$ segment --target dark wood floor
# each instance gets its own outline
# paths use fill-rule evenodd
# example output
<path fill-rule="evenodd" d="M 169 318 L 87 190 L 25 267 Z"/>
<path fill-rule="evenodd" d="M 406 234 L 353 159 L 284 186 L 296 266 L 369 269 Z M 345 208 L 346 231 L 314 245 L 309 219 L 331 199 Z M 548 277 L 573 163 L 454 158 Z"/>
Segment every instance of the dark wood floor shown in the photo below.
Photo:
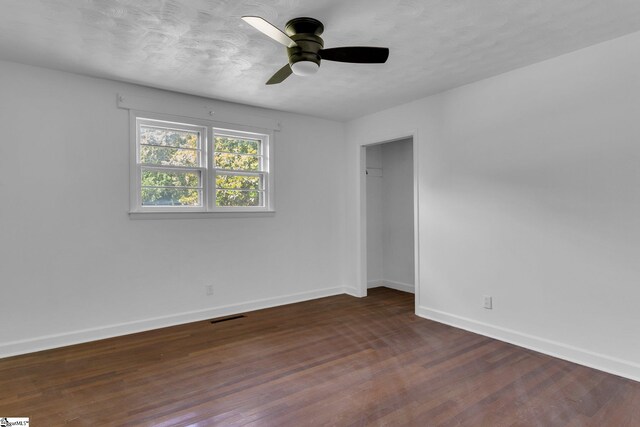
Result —
<path fill-rule="evenodd" d="M 30 416 L 32 426 L 94 426 L 151 425 L 156 426 L 219 425 L 302 426 L 328 425 L 345 426 L 379 425 L 452 426 L 640 426 L 640 383 L 634 382 L 413 316 L 413 296 L 381 287 L 362 300 L 344 295 L 248 313 L 245 318 L 215 324 L 205 321 L 0 360 L 0 416 Z"/>

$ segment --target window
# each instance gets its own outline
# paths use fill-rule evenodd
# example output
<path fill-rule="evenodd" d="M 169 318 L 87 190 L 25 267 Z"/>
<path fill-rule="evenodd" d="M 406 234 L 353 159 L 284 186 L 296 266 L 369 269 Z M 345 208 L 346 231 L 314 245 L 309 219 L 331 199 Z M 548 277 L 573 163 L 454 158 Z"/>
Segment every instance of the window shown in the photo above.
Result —
<path fill-rule="evenodd" d="M 140 208 L 176 207 L 205 207 L 203 180 L 206 176 L 206 155 L 205 151 L 207 130 L 203 127 L 138 118 L 137 123 L 137 157 L 139 190 L 138 199 Z"/>
<path fill-rule="evenodd" d="M 259 207 L 264 206 L 264 200 L 266 170 L 262 147 L 263 141 L 252 136 L 236 133 L 220 132 L 214 131 L 214 166 L 216 193 L 216 207 Z"/>
<path fill-rule="evenodd" d="M 270 135 L 243 129 L 238 130 L 219 127 L 194 119 L 175 118 L 152 114 L 132 113 L 132 130 L 135 144 L 135 171 L 132 167 L 132 212 L 261 212 L 273 210 L 272 196 L 273 192 L 272 173 L 273 157 L 270 150 Z"/>

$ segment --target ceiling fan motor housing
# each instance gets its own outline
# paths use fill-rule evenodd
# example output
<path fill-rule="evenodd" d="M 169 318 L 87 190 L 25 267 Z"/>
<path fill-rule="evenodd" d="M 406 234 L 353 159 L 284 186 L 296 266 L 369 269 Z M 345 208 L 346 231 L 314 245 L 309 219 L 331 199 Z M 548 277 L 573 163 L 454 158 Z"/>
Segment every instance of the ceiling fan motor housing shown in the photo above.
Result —
<path fill-rule="evenodd" d="M 242 19 L 250 25 L 287 48 L 288 63 L 278 70 L 265 84 L 270 85 L 281 83 L 292 74 L 303 76 L 314 74 L 318 71 L 322 59 L 330 61 L 366 64 L 381 64 L 386 62 L 389 55 L 389 49 L 384 47 L 356 46 L 349 46 L 325 49 L 323 39 L 320 37 L 324 30 L 323 24 L 318 20 L 307 17 L 294 18 L 287 22 L 284 32 L 259 16 L 243 16 Z"/>
<path fill-rule="evenodd" d="M 290 66 L 295 74 L 306 75 L 315 73 L 319 67 L 321 59 L 319 52 L 323 47 L 323 40 L 320 36 L 324 30 L 323 24 L 316 19 L 303 17 L 290 20 L 285 27 L 285 32 L 297 45 L 292 47 L 288 47 L 287 50 Z"/>

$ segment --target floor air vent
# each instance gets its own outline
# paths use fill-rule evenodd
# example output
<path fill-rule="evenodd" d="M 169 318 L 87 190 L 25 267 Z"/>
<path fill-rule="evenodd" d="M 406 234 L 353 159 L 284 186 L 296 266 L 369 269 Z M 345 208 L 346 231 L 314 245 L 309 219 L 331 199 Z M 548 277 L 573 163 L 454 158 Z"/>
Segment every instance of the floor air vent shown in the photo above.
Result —
<path fill-rule="evenodd" d="M 209 322 L 213 324 L 218 323 L 225 322 L 227 321 L 234 320 L 246 317 L 245 315 L 234 315 L 236 316 L 232 316 L 216 319 L 212 320 Z"/>

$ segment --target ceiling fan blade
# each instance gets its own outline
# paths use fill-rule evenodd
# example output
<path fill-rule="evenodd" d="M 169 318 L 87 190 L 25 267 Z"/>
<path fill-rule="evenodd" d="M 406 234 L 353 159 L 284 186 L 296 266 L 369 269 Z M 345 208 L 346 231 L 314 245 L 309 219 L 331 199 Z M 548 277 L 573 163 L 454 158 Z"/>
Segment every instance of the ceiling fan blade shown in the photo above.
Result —
<path fill-rule="evenodd" d="M 284 66 L 273 75 L 266 83 L 266 85 L 268 85 L 279 84 L 292 74 L 292 72 L 291 68 L 289 64 L 287 64 Z"/>
<path fill-rule="evenodd" d="M 343 47 L 324 49 L 319 50 L 320 59 L 340 62 L 357 63 L 385 63 L 389 55 L 389 48 L 374 47 L 354 46 L 352 47 Z"/>
<path fill-rule="evenodd" d="M 252 16 L 243 16 L 242 19 L 249 24 L 255 28 L 269 37 L 288 47 L 297 46 L 296 42 L 279 29 L 267 21 L 260 17 Z"/>

